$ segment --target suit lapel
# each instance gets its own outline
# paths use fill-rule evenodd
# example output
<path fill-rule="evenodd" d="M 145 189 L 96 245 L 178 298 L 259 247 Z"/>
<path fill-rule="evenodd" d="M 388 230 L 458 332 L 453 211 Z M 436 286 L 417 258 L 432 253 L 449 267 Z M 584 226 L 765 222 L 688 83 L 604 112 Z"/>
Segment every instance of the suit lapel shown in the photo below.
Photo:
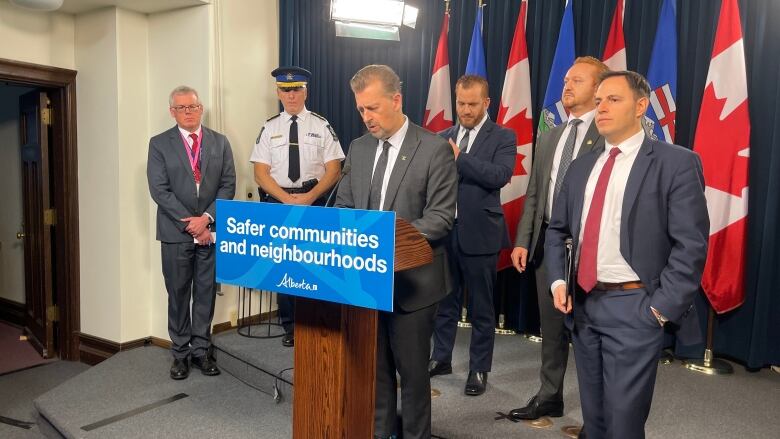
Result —
<path fill-rule="evenodd" d="M 585 136 L 578 151 L 577 158 L 578 158 L 591 151 L 600 147 L 603 147 L 603 140 L 596 127 L 595 121 L 593 121 L 585 134 Z"/>
<path fill-rule="evenodd" d="M 492 132 L 495 125 L 490 119 L 487 119 L 479 131 L 470 149 L 469 150 L 469 154 L 477 155 L 484 151 L 475 148 L 476 145 L 483 145 Z"/>
<path fill-rule="evenodd" d="M 368 166 L 359 166 L 356 170 L 353 165 L 353 172 L 358 172 L 357 181 L 361 181 L 365 183 L 359 185 L 360 192 L 356 198 L 356 203 L 355 207 L 361 209 L 367 209 L 373 171 L 374 165 L 374 161 L 378 144 L 375 138 L 367 134 L 355 146 L 354 154 L 361 157 L 357 157 L 352 163 L 368 163 Z"/>
<path fill-rule="evenodd" d="M 574 204 L 572 208 L 573 215 L 571 215 L 571 222 L 570 227 L 573 237 L 579 238 L 583 210 L 585 189 L 589 178 L 594 166 L 600 155 L 598 154 L 592 154 L 577 160 L 582 160 L 585 164 L 579 185 L 572 184 L 569 188 L 576 188 L 577 192 L 574 198 Z M 579 240 L 575 238 L 574 242 L 578 242 Z"/>
<path fill-rule="evenodd" d="M 202 127 L 201 134 L 200 157 L 201 181 L 201 185 L 206 180 L 208 173 L 208 166 L 210 158 L 215 146 L 215 140 L 212 132 L 211 132 L 204 127 Z"/>
<path fill-rule="evenodd" d="M 420 142 L 416 126 L 410 122 L 407 132 L 393 167 L 385 194 L 385 198 L 382 208 L 384 210 L 390 210 L 389 208 L 392 204 L 396 196 L 401 182 L 416 152 Z"/>
<path fill-rule="evenodd" d="M 188 172 L 194 188 L 195 183 L 192 177 L 191 165 L 187 156 L 187 148 L 184 144 L 184 141 L 180 132 L 178 126 L 174 126 L 169 132 L 169 136 L 170 146 L 174 155 L 176 155 L 182 163 L 184 170 Z"/>
<path fill-rule="evenodd" d="M 654 159 L 652 154 L 653 150 L 653 141 L 646 137 L 645 138 L 630 171 L 624 195 L 621 217 L 621 229 L 620 233 L 621 239 L 621 250 L 625 250 L 622 255 L 630 254 L 630 251 L 627 231 L 629 216 L 635 203 L 643 181 L 650 165 Z"/>

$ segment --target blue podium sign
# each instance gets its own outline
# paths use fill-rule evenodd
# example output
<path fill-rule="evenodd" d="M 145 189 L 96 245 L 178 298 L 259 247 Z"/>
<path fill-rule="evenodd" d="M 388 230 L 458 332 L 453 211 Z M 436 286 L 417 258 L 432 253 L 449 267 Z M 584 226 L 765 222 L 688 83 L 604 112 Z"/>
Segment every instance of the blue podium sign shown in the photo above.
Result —
<path fill-rule="evenodd" d="M 393 311 L 393 289 L 395 234 L 395 212 L 286 205 L 282 204 L 225 200 L 217 200 L 216 241 L 216 276 L 218 282 L 271 291 L 303 297 L 386 311 Z"/>

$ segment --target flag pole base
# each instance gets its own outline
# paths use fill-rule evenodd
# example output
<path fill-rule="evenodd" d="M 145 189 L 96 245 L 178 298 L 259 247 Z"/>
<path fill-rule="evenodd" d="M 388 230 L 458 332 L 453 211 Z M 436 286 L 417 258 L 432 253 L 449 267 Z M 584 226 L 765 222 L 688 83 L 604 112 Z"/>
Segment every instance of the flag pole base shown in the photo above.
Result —
<path fill-rule="evenodd" d="M 458 321 L 457 326 L 460 328 L 470 328 L 473 326 L 467 321 Z"/>
<path fill-rule="evenodd" d="M 659 360 L 659 364 L 663 365 L 667 365 L 673 363 L 674 361 L 674 356 L 669 352 L 665 350 L 664 349 L 661 353 Z"/>
<path fill-rule="evenodd" d="M 542 337 L 540 336 L 535 335 L 531 334 L 524 334 L 523 336 L 530 341 L 534 343 L 541 343 L 542 341 Z"/>
<path fill-rule="evenodd" d="M 579 435 L 582 428 L 583 427 L 577 426 L 565 426 L 561 428 L 561 430 L 565 436 L 572 439 L 576 439 Z"/>
<path fill-rule="evenodd" d="M 718 375 L 733 374 L 734 371 L 732 366 L 727 362 L 723 360 L 715 358 L 711 349 L 705 349 L 704 358 L 700 360 L 686 360 L 684 364 L 686 368 L 693 371 L 710 375 Z"/>
<path fill-rule="evenodd" d="M 511 329 L 505 328 L 505 317 L 503 313 L 502 312 L 499 316 L 498 322 L 498 326 L 495 330 L 495 334 L 500 335 L 516 335 L 516 331 L 515 331 Z"/>

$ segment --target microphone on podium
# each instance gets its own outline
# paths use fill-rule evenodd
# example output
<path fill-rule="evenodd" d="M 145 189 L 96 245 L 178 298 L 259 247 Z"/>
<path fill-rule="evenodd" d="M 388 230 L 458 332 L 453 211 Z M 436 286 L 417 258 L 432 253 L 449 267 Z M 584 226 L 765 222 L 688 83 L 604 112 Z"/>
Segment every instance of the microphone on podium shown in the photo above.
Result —
<path fill-rule="evenodd" d="M 341 171 L 340 175 L 336 183 L 333 187 L 325 203 L 325 207 L 332 207 L 335 202 L 334 196 L 336 193 L 340 183 L 344 176 L 350 172 L 351 168 L 350 164 L 346 164 Z"/>

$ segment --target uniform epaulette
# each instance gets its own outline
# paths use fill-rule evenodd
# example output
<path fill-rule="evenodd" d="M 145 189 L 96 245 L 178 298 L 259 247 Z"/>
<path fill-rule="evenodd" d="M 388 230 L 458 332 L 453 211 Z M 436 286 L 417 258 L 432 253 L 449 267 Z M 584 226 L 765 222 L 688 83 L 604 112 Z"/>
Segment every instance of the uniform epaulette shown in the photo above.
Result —
<path fill-rule="evenodd" d="M 314 112 L 310 112 L 310 114 L 326 122 L 327 122 L 327 119 L 324 117 Z"/>
<path fill-rule="evenodd" d="M 265 121 L 268 122 L 269 122 L 275 119 L 276 118 L 278 118 L 281 114 L 282 113 L 278 113 L 273 116 L 272 116 Z"/>

